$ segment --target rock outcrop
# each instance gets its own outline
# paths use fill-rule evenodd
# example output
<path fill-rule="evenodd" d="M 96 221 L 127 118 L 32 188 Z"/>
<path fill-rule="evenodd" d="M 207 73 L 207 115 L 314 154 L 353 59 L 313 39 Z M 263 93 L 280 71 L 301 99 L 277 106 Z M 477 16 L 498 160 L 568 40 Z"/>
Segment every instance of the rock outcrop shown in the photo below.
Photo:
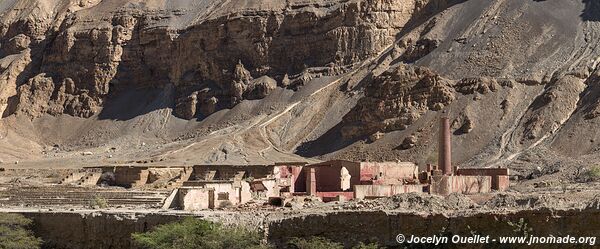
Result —
<path fill-rule="evenodd" d="M 356 106 L 344 117 L 342 135 L 346 140 L 372 134 L 379 131 L 387 132 L 405 129 L 418 119 L 428 110 L 439 111 L 455 99 L 456 92 L 451 81 L 443 78 L 427 68 L 421 67 L 413 67 L 402 64 L 378 76 L 367 89 L 366 96 L 360 100 Z"/>

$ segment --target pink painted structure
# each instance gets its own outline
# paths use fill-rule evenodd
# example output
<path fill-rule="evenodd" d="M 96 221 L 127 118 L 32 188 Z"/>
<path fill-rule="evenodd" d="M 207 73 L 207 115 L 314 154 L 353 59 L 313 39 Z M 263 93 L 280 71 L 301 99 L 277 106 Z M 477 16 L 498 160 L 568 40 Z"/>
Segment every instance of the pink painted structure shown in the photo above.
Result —
<path fill-rule="evenodd" d="M 438 156 L 438 166 L 434 166 L 428 165 L 427 172 L 419 179 L 427 181 L 431 184 L 430 193 L 434 193 L 442 195 L 446 195 L 452 193 L 462 193 L 467 194 L 482 193 L 486 193 L 492 190 L 505 191 L 509 186 L 509 170 L 506 168 L 473 168 L 452 170 L 451 144 L 451 138 L 450 121 L 448 116 L 440 117 Z"/>
<path fill-rule="evenodd" d="M 487 193 L 491 192 L 491 176 L 467 176 L 445 175 L 440 176 L 436 176 L 432 177 L 430 188 L 430 192 L 440 195 L 448 195 L 452 193 L 473 194 L 483 193 Z"/>
<path fill-rule="evenodd" d="M 354 198 L 359 199 L 371 199 L 380 197 L 385 196 L 391 196 L 404 193 L 419 192 L 424 192 L 428 185 L 424 184 L 409 184 L 405 185 L 356 185 L 354 191 Z"/>
<path fill-rule="evenodd" d="M 373 184 L 377 185 L 388 184 L 402 184 L 407 181 L 415 179 L 418 177 L 418 167 L 414 163 L 398 162 L 360 162 L 360 184 Z"/>
<path fill-rule="evenodd" d="M 508 189 L 510 184 L 509 177 L 509 168 L 458 168 L 455 174 L 459 176 L 491 176 L 491 189 L 500 191 L 504 191 Z"/>
<path fill-rule="evenodd" d="M 283 192 L 295 193 L 296 192 L 306 192 L 306 176 L 305 172 L 302 167 L 307 164 L 303 162 L 283 162 L 281 163 L 275 163 L 275 167 L 279 173 L 278 178 L 281 179 L 287 179 L 289 182 L 281 184 L 286 184 L 289 186 L 288 189 L 282 189 Z"/>
<path fill-rule="evenodd" d="M 450 120 L 444 116 L 440 121 L 438 165 L 427 165 L 426 171 L 420 172 L 416 164 L 405 162 L 357 162 L 342 160 L 335 160 L 309 165 L 302 162 L 284 162 L 271 165 L 196 165 L 190 177 L 193 181 L 184 182 L 184 186 L 192 184 L 199 184 L 203 186 L 220 181 L 225 181 L 233 187 L 239 188 L 241 183 L 245 183 L 244 179 L 252 179 L 246 192 L 251 192 L 255 195 L 282 200 L 294 196 L 313 196 L 318 197 L 325 201 L 374 198 L 412 192 L 423 192 L 435 194 L 446 195 L 453 193 L 473 194 L 480 193 L 487 193 L 493 190 L 504 191 L 509 187 L 509 170 L 505 168 L 473 168 L 452 170 Z M 203 195 L 196 198 L 204 200 Z"/>
<path fill-rule="evenodd" d="M 380 162 L 356 162 L 341 160 L 334 160 L 305 166 L 303 171 L 305 176 L 305 194 L 320 197 L 324 199 L 342 196 L 347 199 L 352 192 L 354 198 L 373 198 L 411 192 L 428 192 L 434 194 L 447 195 L 453 193 L 473 194 L 480 193 L 487 193 L 493 190 L 503 191 L 509 188 L 509 170 L 505 168 L 481 168 L 459 169 L 453 170 L 451 152 L 451 138 L 450 121 L 448 117 L 441 117 L 440 122 L 438 156 L 438 166 L 428 165 L 425 172 L 419 172 L 418 167 L 412 163 Z M 294 175 L 300 175 L 300 171 L 295 171 Z M 297 181 L 294 186 L 299 186 Z M 299 188 L 295 188 L 298 193 Z"/>
<path fill-rule="evenodd" d="M 438 163 L 441 168 L 443 175 L 452 175 L 451 143 L 451 139 L 450 122 L 448 117 L 442 117 L 440 120 L 439 141 L 438 152 Z"/>
<path fill-rule="evenodd" d="M 422 192 L 422 188 L 403 187 L 399 188 L 393 186 L 400 186 L 406 183 L 418 183 L 418 167 L 412 163 L 390 162 L 355 162 L 343 160 L 334 160 L 321 163 L 304 166 L 304 170 L 306 177 L 306 194 L 319 197 L 325 201 L 341 197 L 345 199 L 352 199 L 358 196 L 370 196 L 374 193 L 384 193 L 387 197 L 399 193 L 412 192 Z M 371 188 L 362 186 L 382 186 L 381 189 L 374 190 Z M 349 175 L 342 175 L 344 171 Z"/>

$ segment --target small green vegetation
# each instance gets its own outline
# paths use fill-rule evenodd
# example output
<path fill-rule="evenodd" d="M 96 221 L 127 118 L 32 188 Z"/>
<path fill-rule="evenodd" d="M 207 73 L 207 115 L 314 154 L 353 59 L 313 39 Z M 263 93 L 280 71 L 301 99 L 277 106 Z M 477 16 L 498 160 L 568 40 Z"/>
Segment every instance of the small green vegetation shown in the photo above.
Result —
<path fill-rule="evenodd" d="M 155 227 L 151 231 L 144 233 L 136 233 L 132 235 L 132 239 L 137 246 L 144 249 L 247 249 L 270 249 L 276 247 L 263 241 L 263 237 L 258 232 L 239 227 L 227 227 L 217 223 L 189 217 L 183 220 Z M 294 238 L 289 241 L 284 248 L 293 249 L 344 249 L 343 245 L 321 237 L 312 237 L 308 238 Z M 361 243 L 353 248 L 356 249 L 376 249 L 381 248 L 376 244 L 367 244 Z"/>
<path fill-rule="evenodd" d="M 103 209 L 108 207 L 108 202 L 106 199 L 96 196 L 90 202 L 90 208 L 96 208 Z"/>
<path fill-rule="evenodd" d="M 291 249 L 342 249 L 345 247 L 341 243 L 337 243 L 325 238 L 319 237 L 311 237 L 307 239 L 303 238 L 294 238 L 289 241 L 287 246 Z M 370 244 L 365 244 L 361 242 L 356 246 L 352 249 L 374 249 L 383 248 L 374 243 Z"/>
<path fill-rule="evenodd" d="M 184 220 L 155 227 L 152 231 L 145 233 L 137 233 L 132 235 L 133 240 L 141 247 L 147 249 L 243 249 L 248 248 L 255 249 L 272 248 L 262 243 L 262 239 L 259 233 L 242 228 L 228 228 L 216 223 L 193 218 L 186 218 Z"/>
<path fill-rule="evenodd" d="M 21 215 L 15 214 L 0 213 L 0 248 L 5 249 L 35 249 L 40 248 L 42 241 L 41 239 L 37 238 L 33 235 L 33 232 L 28 229 L 31 225 L 32 221 L 28 219 Z"/>
<path fill-rule="evenodd" d="M 533 230 L 524 219 L 525 218 L 520 218 L 518 222 L 514 222 L 508 221 L 508 225 L 512 227 L 514 232 L 518 235 L 527 237 L 531 235 L 533 231 Z"/>
<path fill-rule="evenodd" d="M 595 166 L 591 166 L 585 173 L 586 178 L 590 181 L 599 181 L 600 179 L 600 165 L 593 165 Z"/>
<path fill-rule="evenodd" d="M 312 237 L 307 239 L 301 238 L 295 238 L 291 239 L 288 243 L 288 247 L 290 248 L 297 249 L 344 249 L 343 245 L 334 242 L 325 238 L 319 237 Z"/>

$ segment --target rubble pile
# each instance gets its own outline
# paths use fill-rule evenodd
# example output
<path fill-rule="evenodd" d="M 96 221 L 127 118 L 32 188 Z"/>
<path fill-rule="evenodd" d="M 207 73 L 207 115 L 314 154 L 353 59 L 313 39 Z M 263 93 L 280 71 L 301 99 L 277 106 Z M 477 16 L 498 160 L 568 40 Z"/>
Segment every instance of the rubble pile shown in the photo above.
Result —
<path fill-rule="evenodd" d="M 372 200 L 362 200 L 349 202 L 342 205 L 342 209 L 349 210 L 401 210 L 412 211 L 435 212 L 442 212 L 450 210 L 458 210 L 471 209 L 477 207 L 478 205 L 465 195 L 455 193 L 445 197 L 420 193 L 406 193 L 389 197 L 385 197 Z"/>

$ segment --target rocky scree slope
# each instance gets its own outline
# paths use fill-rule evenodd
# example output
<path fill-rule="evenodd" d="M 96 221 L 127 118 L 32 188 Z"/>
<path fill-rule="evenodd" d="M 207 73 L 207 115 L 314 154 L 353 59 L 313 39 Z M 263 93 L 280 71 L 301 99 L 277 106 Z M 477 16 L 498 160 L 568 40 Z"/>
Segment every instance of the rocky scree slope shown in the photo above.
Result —
<path fill-rule="evenodd" d="M 345 138 L 345 142 L 323 139 L 314 144 L 328 145 L 327 157 L 381 160 L 401 159 L 435 163 L 437 140 L 437 117 L 447 115 L 451 118 L 453 130 L 454 160 L 462 165 L 495 166 L 508 165 L 527 177 L 531 175 L 531 170 L 562 174 L 573 179 L 573 167 L 579 168 L 586 167 L 583 161 L 597 161 L 598 135 L 594 111 L 599 101 L 593 92 L 597 83 L 597 42 L 595 36 L 599 27 L 595 17 L 599 14 L 598 3 L 591 1 L 481 1 L 471 0 L 450 7 L 410 30 L 404 30 L 390 50 L 367 78 L 368 82 L 349 87 L 350 92 L 365 88 L 365 94 L 332 132 Z M 323 151 L 312 150 L 308 145 L 304 153 L 308 155 L 321 155 Z M 562 164 L 564 169 L 551 169 L 555 164 Z"/>

